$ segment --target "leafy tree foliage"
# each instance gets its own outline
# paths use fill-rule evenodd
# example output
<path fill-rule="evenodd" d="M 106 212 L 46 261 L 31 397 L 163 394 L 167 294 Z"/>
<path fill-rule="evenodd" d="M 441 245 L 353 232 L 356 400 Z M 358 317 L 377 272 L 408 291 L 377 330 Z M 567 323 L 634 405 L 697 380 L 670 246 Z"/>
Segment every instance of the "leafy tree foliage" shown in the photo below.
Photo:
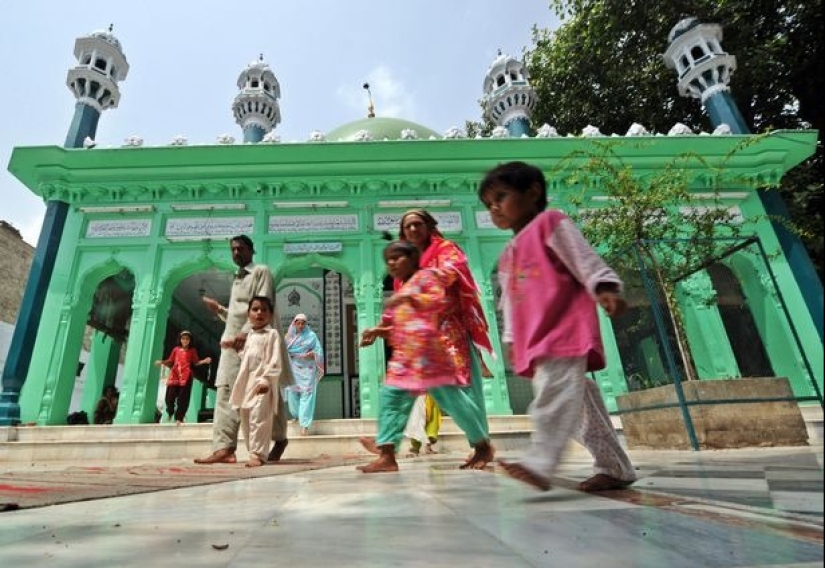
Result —
<path fill-rule="evenodd" d="M 675 71 L 666 66 L 662 57 L 668 45 L 668 36 L 673 27 L 685 17 L 695 17 L 704 23 L 716 23 L 723 27 L 722 47 L 737 58 L 737 68 L 731 82 L 731 94 L 748 126 L 755 133 L 776 129 L 816 128 L 823 135 L 823 33 L 822 0 L 551 0 L 550 7 L 564 22 L 557 30 L 533 28 L 533 45 L 524 55 L 539 100 L 533 115 L 533 124 L 549 123 L 561 133 L 579 133 L 587 124 L 598 126 L 603 134 L 624 134 L 633 123 L 640 123 L 652 132 L 666 133 L 678 121 L 697 131 L 711 131 L 710 121 L 699 100 L 679 96 Z M 804 231 L 803 240 L 822 278 L 823 264 L 822 197 L 825 165 L 821 143 L 815 156 L 785 176 L 781 190 L 795 224 Z"/>
<path fill-rule="evenodd" d="M 711 166 L 702 156 L 692 153 L 676 156 L 658 172 L 648 177 L 640 177 L 613 151 L 621 144 L 611 139 L 603 143 L 594 138 L 590 150 L 572 154 L 556 165 L 554 175 L 561 175 L 569 187 L 580 188 L 566 195 L 566 201 L 572 205 L 571 217 L 580 226 L 588 241 L 596 243 L 607 253 L 610 265 L 617 270 L 625 282 L 626 288 L 649 292 L 640 280 L 642 266 L 651 273 L 661 296 L 671 324 L 668 334 L 676 345 L 685 378 L 692 381 L 697 378 L 677 296 L 677 288 L 680 281 L 724 257 L 733 247 L 741 244 L 740 236 L 746 227 L 733 211 L 722 202 L 718 194 L 714 192 L 701 203 L 686 207 L 687 203 L 696 202 L 690 190 L 692 166 L 699 165 L 720 175 L 725 173 L 725 165 Z M 631 325 L 649 330 L 641 336 L 647 336 L 652 328 L 649 311 L 642 311 Z M 590 186 L 598 184 L 599 194 L 609 199 L 609 205 L 596 207 L 590 199 Z M 620 350 L 631 359 L 638 350 L 638 345 L 620 346 Z M 624 340 L 638 339 L 633 331 L 626 329 L 622 336 Z M 733 150 L 728 159 L 753 142 L 749 140 Z M 648 142 L 643 138 L 636 138 L 633 143 L 643 149 Z M 647 297 L 648 305 L 656 300 L 652 297 Z"/>

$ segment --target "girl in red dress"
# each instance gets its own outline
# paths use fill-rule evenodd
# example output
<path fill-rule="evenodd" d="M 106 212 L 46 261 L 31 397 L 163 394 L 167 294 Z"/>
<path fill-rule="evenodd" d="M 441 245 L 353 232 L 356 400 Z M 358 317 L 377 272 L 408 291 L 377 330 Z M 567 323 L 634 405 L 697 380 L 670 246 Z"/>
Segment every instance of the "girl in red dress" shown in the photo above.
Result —
<path fill-rule="evenodd" d="M 192 366 L 208 364 L 212 361 L 210 357 L 199 359 L 197 351 L 192 345 L 192 334 L 185 330 L 180 333 L 179 340 L 180 344 L 174 348 L 167 359 L 155 361 L 155 365 L 168 367 L 172 370 L 167 378 L 165 400 L 168 417 L 167 421 L 172 423 L 173 417 L 178 425 L 182 424 L 189 406 L 191 389 L 193 377 Z"/>

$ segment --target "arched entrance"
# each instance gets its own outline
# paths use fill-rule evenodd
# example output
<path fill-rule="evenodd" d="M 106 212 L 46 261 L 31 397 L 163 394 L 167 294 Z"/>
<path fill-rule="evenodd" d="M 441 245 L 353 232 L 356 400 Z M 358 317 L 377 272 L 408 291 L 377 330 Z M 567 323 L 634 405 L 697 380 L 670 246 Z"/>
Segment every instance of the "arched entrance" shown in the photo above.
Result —
<path fill-rule="evenodd" d="M 100 281 L 92 296 L 81 347 L 77 357 L 78 363 L 70 394 L 69 413 L 85 412 L 90 424 L 95 422 L 95 408 L 105 388 L 109 386 L 120 388 L 122 363 L 125 354 L 132 312 L 132 304 L 135 286 L 135 277 L 129 270 L 123 269 L 118 272 Z"/>
<path fill-rule="evenodd" d="M 280 319 L 280 330 L 285 333 L 295 315 L 301 312 L 307 316 L 308 323 L 323 344 L 326 374 L 319 384 L 315 419 L 360 418 L 357 312 L 353 291 L 353 282 L 348 272 L 339 262 L 319 255 L 309 255 L 304 257 L 291 259 L 279 266 L 276 275 L 276 303 Z"/>

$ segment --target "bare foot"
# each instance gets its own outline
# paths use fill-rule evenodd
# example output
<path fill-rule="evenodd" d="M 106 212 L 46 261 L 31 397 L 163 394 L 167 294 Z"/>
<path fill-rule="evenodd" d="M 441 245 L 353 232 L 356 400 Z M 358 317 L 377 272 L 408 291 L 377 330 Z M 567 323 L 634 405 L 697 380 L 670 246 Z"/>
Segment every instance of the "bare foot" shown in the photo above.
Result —
<path fill-rule="evenodd" d="M 373 437 L 360 437 L 359 440 L 364 449 L 371 453 L 378 455 L 380 454 L 380 452 Z"/>
<path fill-rule="evenodd" d="M 300 431 L 300 435 L 303 436 L 308 436 L 309 434 L 309 429 L 304 427 L 302 427 Z"/>
<path fill-rule="evenodd" d="M 251 456 L 248 460 L 245 465 L 245 467 L 249 468 L 258 467 L 262 466 L 264 462 L 259 458 L 256 456 Z"/>
<path fill-rule="evenodd" d="M 381 455 L 381 456 L 369 464 L 362 466 L 358 466 L 358 469 L 364 473 L 397 472 L 399 468 L 393 455 Z"/>
<path fill-rule="evenodd" d="M 193 461 L 198 464 L 205 464 L 224 463 L 233 464 L 237 462 L 234 449 L 228 449 L 224 448 L 224 449 L 217 450 L 205 458 L 197 458 Z"/>
<path fill-rule="evenodd" d="M 542 477 L 530 471 L 518 463 L 499 460 L 498 463 L 502 467 L 506 474 L 514 479 L 521 481 L 543 491 L 548 491 L 551 487 L 549 480 Z"/>
<path fill-rule="evenodd" d="M 426 454 L 438 454 L 438 451 L 433 448 L 433 444 L 429 443 L 425 445 L 424 452 Z"/>
<path fill-rule="evenodd" d="M 483 470 L 494 458 L 494 450 L 488 441 L 483 441 L 483 442 L 476 444 L 471 458 L 459 467 L 462 469 Z"/>
<path fill-rule="evenodd" d="M 582 482 L 578 486 L 578 490 L 586 492 L 597 492 L 624 489 L 631 485 L 636 480 L 626 481 L 604 474 L 600 473 L 593 476 Z"/>
<path fill-rule="evenodd" d="M 420 453 L 419 450 L 413 449 L 415 448 L 410 448 L 405 456 L 405 457 L 410 458 L 414 458 L 419 457 Z"/>

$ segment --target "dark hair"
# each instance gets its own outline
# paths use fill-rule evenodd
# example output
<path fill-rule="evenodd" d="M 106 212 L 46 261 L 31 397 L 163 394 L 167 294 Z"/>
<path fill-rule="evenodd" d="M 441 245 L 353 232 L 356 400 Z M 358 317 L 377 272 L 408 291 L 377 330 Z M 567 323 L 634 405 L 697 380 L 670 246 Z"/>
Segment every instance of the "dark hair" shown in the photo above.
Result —
<path fill-rule="evenodd" d="M 386 256 L 390 250 L 397 250 L 406 256 L 414 260 L 417 267 L 420 257 L 420 251 L 415 245 L 403 240 L 398 240 L 390 243 L 384 248 L 384 255 Z"/>
<path fill-rule="evenodd" d="M 272 300 L 266 296 L 262 296 L 254 296 L 249 300 L 247 312 L 251 309 L 253 302 L 258 301 L 263 304 L 267 306 L 270 312 L 274 312 L 274 306 Z"/>
<path fill-rule="evenodd" d="M 520 161 L 514 161 L 501 164 L 488 171 L 480 183 L 478 191 L 479 199 L 488 190 L 497 185 L 505 186 L 520 193 L 525 193 L 537 184 L 540 190 L 536 205 L 542 212 L 547 206 L 547 192 L 545 176 L 538 167 Z"/>
<path fill-rule="evenodd" d="M 437 227 L 438 222 L 427 210 L 417 208 L 406 211 L 401 217 L 399 221 L 399 239 L 403 240 L 406 238 L 404 232 L 404 220 L 411 215 L 415 215 L 422 219 L 430 234 L 443 238 L 443 236 Z"/>
<path fill-rule="evenodd" d="M 254 253 L 254 246 L 253 242 L 249 236 L 243 234 L 235 236 L 230 239 L 230 243 L 236 241 L 240 242 L 244 244 Z"/>

